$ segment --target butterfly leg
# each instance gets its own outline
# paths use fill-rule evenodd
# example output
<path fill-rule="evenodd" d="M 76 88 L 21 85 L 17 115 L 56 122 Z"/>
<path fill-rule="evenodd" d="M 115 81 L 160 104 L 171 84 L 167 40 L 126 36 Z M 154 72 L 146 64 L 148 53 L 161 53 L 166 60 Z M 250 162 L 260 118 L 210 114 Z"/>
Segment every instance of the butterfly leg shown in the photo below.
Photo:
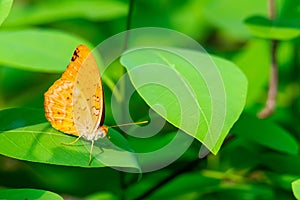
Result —
<path fill-rule="evenodd" d="M 88 166 L 90 166 L 92 159 L 92 152 L 94 144 L 94 140 L 92 140 L 91 145 L 90 154 L 89 163 L 88 161 Z"/>
<path fill-rule="evenodd" d="M 62 145 L 69 146 L 75 144 L 77 141 L 78 143 L 78 140 L 82 137 L 80 136 L 76 138 L 73 142 L 67 143 L 61 143 Z"/>

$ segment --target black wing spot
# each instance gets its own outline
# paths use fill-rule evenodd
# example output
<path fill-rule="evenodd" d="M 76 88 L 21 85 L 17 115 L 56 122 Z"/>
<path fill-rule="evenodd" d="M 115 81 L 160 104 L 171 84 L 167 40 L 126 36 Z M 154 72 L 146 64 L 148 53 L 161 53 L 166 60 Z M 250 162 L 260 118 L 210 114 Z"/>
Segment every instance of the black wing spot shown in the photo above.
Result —
<path fill-rule="evenodd" d="M 79 57 L 78 52 L 79 54 L 79 49 L 77 47 L 73 54 L 71 60 L 72 61 L 74 61 Z"/>

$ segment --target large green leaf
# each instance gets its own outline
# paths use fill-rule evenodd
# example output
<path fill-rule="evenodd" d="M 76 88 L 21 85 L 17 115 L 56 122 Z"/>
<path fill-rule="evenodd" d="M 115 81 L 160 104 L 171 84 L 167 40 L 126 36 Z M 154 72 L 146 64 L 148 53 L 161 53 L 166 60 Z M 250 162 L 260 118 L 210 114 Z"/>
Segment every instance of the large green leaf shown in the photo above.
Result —
<path fill-rule="evenodd" d="M 232 132 L 238 136 L 259 144 L 281 152 L 296 155 L 298 151 L 298 144 L 295 138 L 285 130 L 277 125 L 273 123 L 268 120 L 262 119 L 258 119 L 257 117 L 244 113 L 239 119 L 233 127 Z M 248 126 L 251 125 L 251 128 Z"/>
<path fill-rule="evenodd" d="M 13 0 L 1 0 L 0 3 L 0 26 L 7 17 L 11 9 L 13 2 Z"/>
<path fill-rule="evenodd" d="M 143 49 L 136 49 L 125 53 L 121 58 L 121 62 L 128 70 L 129 77 L 140 95 L 152 109 L 172 124 L 204 143 L 205 146 L 215 154 L 217 153 L 221 145 L 229 130 L 238 118 L 243 108 L 245 102 L 247 87 L 247 80 L 240 70 L 233 64 L 223 59 L 219 58 L 195 51 L 171 48 L 167 50 L 147 48 Z"/>
<path fill-rule="evenodd" d="M 300 26 L 298 25 L 290 24 L 289 21 L 285 21 L 277 20 L 274 21 L 261 16 L 253 16 L 246 19 L 245 22 L 248 27 L 252 32 L 254 35 L 260 37 L 270 39 L 283 40 L 287 40 L 295 38 L 299 36 L 300 36 Z"/>
<path fill-rule="evenodd" d="M 0 34 L 0 64 L 5 65 L 9 67 L 13 67 L 31 71 L 50 72 L 60 72 L 64 71 L 66 67 L 70 60 L 72 54 L 74 50 L 79 44 L 83 43 L 88 45 L 88 42 L 80 38 L 60 31 L 52 30 L 28 29 L 30 30 L 8 31 L 1 31 Z"/>
<path fill-rule="evenodd" d="M 0 133 L 0 154 L 18 159 L 37 162 L 60 165 L 73 166 L 88 167 L 89 153 L 91 145 L 90 141 L 80 140 L 75 144 L 67 146 L 61 144 L 64 143 L 69 143 L 75 140 L 76 138 L 54 130 L 46 120 L 42 118 L 43 112 L 42 110 L 36 110 L 20 108 L 21 109 L 11 109 L 0 111 L 0 128 L 1 126 Z M 131 151 L 132 151 L 127 142 L 118 132 L 113 129 L 109 129 L 110 139 L 97 140 L 93 149 L 93 154 L 94 158 L 92 161 L 91 167 L 100 167 L 109 166 L 113 167 L 138 169 L 139 167 L 135 157 Z M 9 116 L 9 118 L 3 121 L 7 116 Z M 40 122 L 44 120 L 44 124 Z"/>
<path fill-rule="evenodd" d="M 43 3 L 27 6 L 24 4 L 17 4 L 13 9 L 11 14 L 8 18 L 4 25 L 5 26 L 27 25 L 40 24 L 50 23 L 60 20 L 79 18 L 84 18 L 92 20 L 107 20 L 126 15 L 127 11 L 127 5 L 119 1 L 104 1 L 86 0 L 84 1 L 57 1 L 53 2 L 45 1 Z"/>
<path fill-rule="evenodd" d="M 53 192 L 35 189 L 6 189 L 4 190 L 0 190 L 0 199 L 30 199 L 49 200 L 63 200 L 63 198 L 57 194 L 53 193 Z"/>

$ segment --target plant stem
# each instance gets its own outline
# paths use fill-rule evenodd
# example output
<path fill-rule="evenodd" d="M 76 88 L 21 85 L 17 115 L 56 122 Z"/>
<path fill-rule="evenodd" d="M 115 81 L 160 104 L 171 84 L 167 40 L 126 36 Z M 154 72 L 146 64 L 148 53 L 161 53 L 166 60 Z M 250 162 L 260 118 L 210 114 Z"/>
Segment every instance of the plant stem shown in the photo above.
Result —
<path fill-rule="evenodd" d="M 131 29 L 131 24 L 132 20 L 133 12 L 135 1 L 136 0 L 130 0 L 129 3 L 128 13 L 127 17 L 126 26 L 126 31 L 127 31 L 126 33 L 124 45 L 124 50 L 123 48 L 124 52 L 127 48 L 128 46 L 129 30 Z"/>
<path fill-rule="evenodd" d="M 276 54 L 278 45 L 278 41 L 276 40 L 271 40 L 271 45 L 270 49 L 271 57 L 271 64 L 270 75 L 269 88 L 268 95 L 265 107 L 258 113 L 258 117 L 263 118 L 265 118 L 269 116 L 274 112 L 276 105 L 276 100 L 278 85 L 278 66 L 276 58 Z M 270 19 L 274 19 L 275 17 L 275 0 L 269 0 L 269 15 Z"/>
<path fill-rule="evenodd" d="M 129 0 L 129 5 L 127 18 L 126 23 L 126 34 L 123 49 L 123 53 L 128 47 L 129 30 L 131 29 L 131 23 L 132 19 L 135 0 Z M 124 111 L 123 106 L 127 106 L 122 104 L 124 104 L 124 99 L 126 94 L 125 87 L 125 81 L 124 77 L 121 77 L 120 87 L 118 90 L 121 97 L 122 98 L 117 99 L 120 105 L 120 108 L 122 119 L 124 119 Z M 126 188 L 127 186 L 127 184 L 125 179 L 126 173 L 121 171 L 120 174 L 120 180 L 121 188 Z M 121 200 L 125 199 L 125 192 L 122 192 L 121 196 Z M 122 67 L 122 74 L 126 73 L 125 72 L 124 67 Z"/>
<path fill-rule="evenodd" d="M 275 14 L 276 16 L 275 10 L 276 12 L 275 7 L 275 0 L 269 0 L 269 15 L 270 19 L 275 19 Z"/>

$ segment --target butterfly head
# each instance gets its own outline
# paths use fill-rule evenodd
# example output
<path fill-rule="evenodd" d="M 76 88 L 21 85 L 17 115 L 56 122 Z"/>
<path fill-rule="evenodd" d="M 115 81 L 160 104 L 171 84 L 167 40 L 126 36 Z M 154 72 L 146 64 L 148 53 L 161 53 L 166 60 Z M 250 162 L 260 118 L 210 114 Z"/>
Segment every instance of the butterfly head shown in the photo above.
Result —
<path fill-rule="evenodd" d="M 107 135 L 108 131 L 108 127 L 104 126 L 99 126 L 99 128 L 95 131 L 91 133 L 87 132 L 84 135 L 83 133 L 83 137 L 87 140 L 94 141 L 100 138 L 105 138 Z"/>
<path fill-rule="evenodd" d="M 108 127 L 104 126 L 98 126 L 100 127 L 96 130 L 95 135 L 95 137 L 96 139 L 101 138 L 103 138 L 107 136 L 108 131 Z"/>

